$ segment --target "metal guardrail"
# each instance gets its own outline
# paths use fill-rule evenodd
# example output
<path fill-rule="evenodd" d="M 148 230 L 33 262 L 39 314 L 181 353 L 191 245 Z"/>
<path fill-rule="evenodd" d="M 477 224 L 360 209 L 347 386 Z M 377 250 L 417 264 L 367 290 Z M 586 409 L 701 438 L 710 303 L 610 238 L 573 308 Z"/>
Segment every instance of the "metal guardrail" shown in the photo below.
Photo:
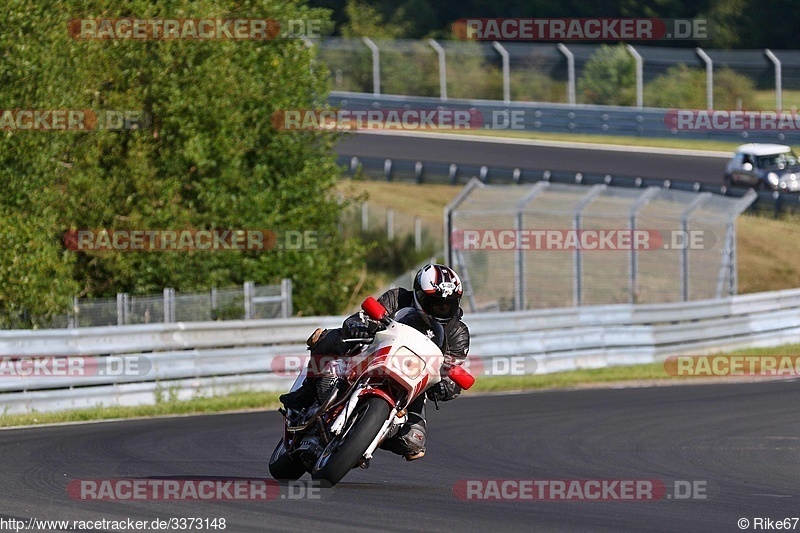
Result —
<path fill-rule="evenodd" d="M 329 106 L 350 110 L 403 109 L 426 110 L 440 109 L 455 110 L 475 110 L 482 116 L 484 129 L 503 130 L 518 129 L 535 132 L 610 135 L 654 138 L 707 139 L 736 142 L 778 142 L 786 144 L 800 143 L 800 131 L 792 129 L 779 131 L 775 130 L 753 131 L 711 130 L 698 131 L 686 130 L 678 131 L 669 127 L 668 109 L 658 108 L 634 108 L 618 106 L 579 105 L 525 102 L 509 102 L 486 100 L 449 99 L 445 101 L 432 97 L 401 96 L 343 92 L 330 92 L 328 99 Z"/>
<path fill-rule="evenodd" d="M 312 317 L 270 320 L 142 325 L 60 330 L 0 331 L 0 358 L 27 356 L 84 356 L 92 360 L 111 356 L 147 358 L 151 364 L 146 374 L 121 376 L 39 377 L 0 375 L 0 400 L 5 413 L 40 412 L 105 405 L 155 404 L 158 395 L 186 399 L 205 394 L 221 394 L 241 390 L 286 390 L 295 377 L 285 370 L 282 358 L 291 355 L 295 361 L 306 353 L 303 341 L 315 327 L 337 327 L 344 317 Z M 544 373 L 571 369 L 654 362 L 671 355 L 708 353 L 723 350 L 800 342 L 800 289 L 736 296 L 724 299 L 666 304 L 634 305 L 624 304 L 505 313 L 476 314 L 466 317 L 472 336 L 470 358 L 491 364 L 492 358 L 521 357 L 528 372 Z"/>
<path fill-rule="evenodd" d="M 687 181 L 669 180 L 636 176 L 579 172 L 553 171 L 546 169 L 530 169 L 522 168 L 435 162 L 340 155 L 337 163 L 345 169 L 345 174 L 352 176 L 361 173 L 373 179 L 390 181 L 463 185 L 475 178 L 486 184 L 528 184 L 544 181 L 556 183 L 590 185 L 606 185 L 616 187 L 637 188 L 658 187 L 699 193 L 706 192 L 737 198 L 743 197 L 750 189 Z M 780 193 L 776 191 L 756 191 L 758 196 L 748 211 L 770 211 L 776 214 L 800 211 L 800 195 L 796 193 Z"/>

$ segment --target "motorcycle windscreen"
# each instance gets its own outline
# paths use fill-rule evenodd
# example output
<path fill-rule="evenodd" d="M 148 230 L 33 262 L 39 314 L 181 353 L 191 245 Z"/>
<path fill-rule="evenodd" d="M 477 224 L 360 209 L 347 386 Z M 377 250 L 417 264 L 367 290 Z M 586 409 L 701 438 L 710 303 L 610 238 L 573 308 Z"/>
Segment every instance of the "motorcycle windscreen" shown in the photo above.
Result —
<path fill-rule="evenodd" d="M 400 323 L 410 326 L 429 337 L 431 341 L 435 343 L 440 350 L 444 349 L 445 334 L 443 326 L 439 322 L 430 320 L 428 316 L 422 313 L 412 306 L 398 310 L 393 319 Z"/>

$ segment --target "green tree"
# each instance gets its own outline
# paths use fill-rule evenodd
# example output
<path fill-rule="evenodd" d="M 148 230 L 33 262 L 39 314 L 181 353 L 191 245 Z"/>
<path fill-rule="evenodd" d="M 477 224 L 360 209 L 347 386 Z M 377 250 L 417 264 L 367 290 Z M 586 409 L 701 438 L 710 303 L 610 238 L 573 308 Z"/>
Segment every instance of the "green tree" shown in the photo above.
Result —
<path fill-rule="evenodd" d="M 635 91 L 635 61 L 623 43 L 615 46 L 602 45 L 587 62 L 578 83 L 578 90 L 581 96 L 581 103 L 607 105 L 634 105 L 636 96 Z"/>
<path fill-rule="evenodd" d="M 2 236 L 14 245 L 0 250 L 1 314 L 24 307 L 36 312 L 65 310 L 76 288 L 82 296 L 105 296 L 121 291 L 136 293 L 157 291 L 166 286 L 187 290 L 239 284 L 248 279 L 261 284 L 277 282 L 282 276 L 295 278 L 295 309 L 304 314 L 337 312 L 350 295 L 363 263 L 363 247 L 340 237 L 335 229 L 341 208 L 331 192 L 340 174 L 332 147 L 336 139 L 328 133 L 276 131 L 269 117 L 278 110 L 313 107 L 328 94 L 326 69 L 312 68 L 313 50 L 298 39 L 228 41 L 160 40 L 74 40 L 65 31 L 68 20 L 82 17 L 323 19 L 327 13 L 284 0 L 254 0 L 248 2 L 169 0 L 57 1 L 48 5 L 30 0 L 10 0 L 0 8 L 8 30 L 0 34 L 0 98 L 6 109 L 54 109 L 139 110 L 153 118 L 148 127 L 133 131 L 56 132 L 4 131 L 0 157 L 0 216 L 33 222 L 32 227 L 20 229 L 25 223 L 11 224 Z M 289 252 L 93 252 L 65 253 L 63 245 L 54 245 L 63 231 L 88 228 L 139 229 L 221 229 L 244 228 L 315 231 L 321 236 L 318 250 Z M 24 275 L 30 278 L 27 297 L 6 289 Z M 19 260 L 23 252 L 38 260 Z"/>
<path fill-rule="evenodd" d="M 644 102 L 646 106 L 661 107 L 678 107 L 692 109 L 703 109 L 707 108 L 706 83 L 706 74 L 704 69 L 690 68 L 683 64 L 667 69 L 667 72 L 646 85 L 644 91 Z M 714 71 L 713 97 L 715 109 L 736 109 L 739 103 L 746 105 L 753 100 L 755 93 L 754 83 L 751 79 L 735 72 L 727 67 Z"/>

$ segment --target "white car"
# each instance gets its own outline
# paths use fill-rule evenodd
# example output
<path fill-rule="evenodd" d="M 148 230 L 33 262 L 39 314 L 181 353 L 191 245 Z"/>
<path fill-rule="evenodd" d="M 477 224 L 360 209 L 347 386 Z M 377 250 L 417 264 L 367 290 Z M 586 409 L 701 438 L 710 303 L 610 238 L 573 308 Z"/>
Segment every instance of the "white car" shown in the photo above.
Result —
<path fill-rule="evenodd" d="M 728 162 L 725 173 L 724 180 L 726 186 L 736 185 L 750 187 L 758 190 L 763 189 L 784 192 L 795 192 L 800 191 L 800 164 L 797 156 L 788 145 L 749 143 L 738 147 L 732 159 Z"/>

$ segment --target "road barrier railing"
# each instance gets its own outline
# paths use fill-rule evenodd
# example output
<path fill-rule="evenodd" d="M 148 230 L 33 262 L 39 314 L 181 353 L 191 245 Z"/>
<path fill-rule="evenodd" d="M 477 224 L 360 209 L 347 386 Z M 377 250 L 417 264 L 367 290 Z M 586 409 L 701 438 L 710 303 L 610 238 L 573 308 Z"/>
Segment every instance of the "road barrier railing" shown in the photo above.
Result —
<path fill-rule="evenodd" d="M 305 317 L 288 319 L 142 325 L 91 328 L 0 332 L 0 403 L 4 413 L 42 412 L 99 406 L 152 404 L 167 399 L 186 399 L 249 390 L 282 391 L 291 385 L 306 356 L 305 340 L 315 327 L 337 327 L 345 317 Z M 661 361 L 671 355 L 699 355 L 734 349 L 800 343 L 800 289 L 734 296 L 722 299 L 662 304 L 620 304 L 517 312 L 476 314 L 465 317 L 471 333 L 470 359 L 488 369 L 494 360 L 513 358 L 523 362 L 526 374 Z M 50 357 L 80 357 L 85 364 L 79 375 L 18 375 L 12 362 L 25 357 L 35 361 Z M 126 368 L 123 362 L 137 360 L 136 369 Z"/>

